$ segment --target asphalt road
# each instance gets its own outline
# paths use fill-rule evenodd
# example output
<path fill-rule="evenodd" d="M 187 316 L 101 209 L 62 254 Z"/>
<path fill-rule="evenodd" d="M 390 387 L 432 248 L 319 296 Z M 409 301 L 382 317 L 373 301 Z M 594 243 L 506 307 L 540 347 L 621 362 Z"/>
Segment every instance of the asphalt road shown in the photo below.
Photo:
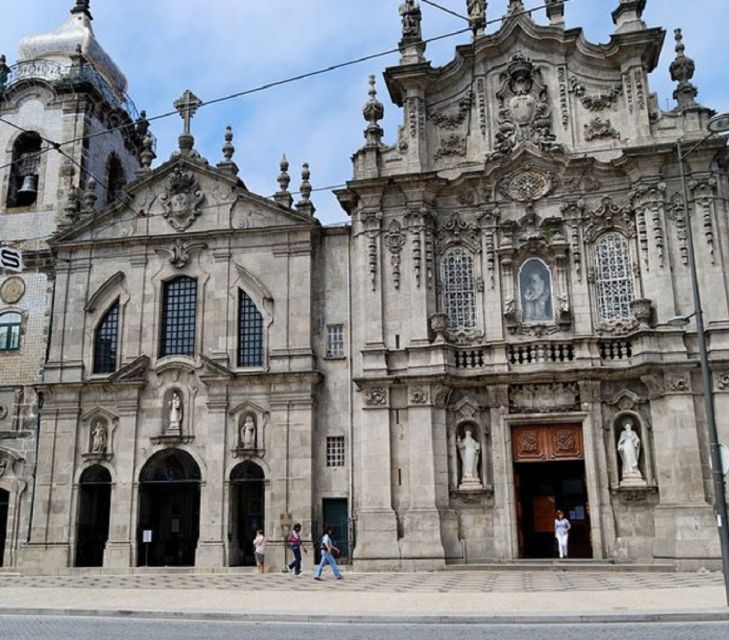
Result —
<path fill-rule="evenodd" d="M 729 636 L 729 622 L 717 623 L 649 623 L 581 625 L 420 625 L 285 623 L 254 623 L 114 618 L 93 618 L 42 616 L 0 616 L 0 640 L 99 640 L 201 640 L 299 640 L 303 637 L 315 638 L 319 637 L 340 640 L 489 640 L 553 640 L 557 637 L 573 640 L 726 640 Z"/>

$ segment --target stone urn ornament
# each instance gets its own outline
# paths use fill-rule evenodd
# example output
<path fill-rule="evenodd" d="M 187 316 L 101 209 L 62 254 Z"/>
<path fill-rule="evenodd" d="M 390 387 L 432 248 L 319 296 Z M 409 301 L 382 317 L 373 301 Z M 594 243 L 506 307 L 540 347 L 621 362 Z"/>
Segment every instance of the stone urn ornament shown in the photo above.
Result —
<path fill-rule="evenodd" d="M 430 325 L 431 329 L 436 336 L 434 342 L 436 344 L 442 344 L 446 342 L 445 334 L 448 326 L 448 314 L 441 312 L 430 315 Z"/>
<path fill-rule="evenodd" d="M 651 307 L 651 299 L 636 299 L 630 302 L 630 308 L 633 315 L 640 324 L 641 328 L 648 328 L 652 312 Z"/>

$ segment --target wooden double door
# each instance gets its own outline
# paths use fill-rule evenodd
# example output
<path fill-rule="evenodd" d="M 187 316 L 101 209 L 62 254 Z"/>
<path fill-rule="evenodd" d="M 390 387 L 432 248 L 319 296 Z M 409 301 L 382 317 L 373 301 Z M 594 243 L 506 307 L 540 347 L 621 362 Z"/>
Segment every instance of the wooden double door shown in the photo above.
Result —
<path fill-rule="evenodd" d="M 512 431 L 512 444 L 519 550 L 520 558 L 553 558 L 556 554 L 554 523 L 556 511 L 561 510 L 570 521 L 569 548 L 569 557 L 586 558 L 592 557 L 589 505 L 586 484 L 582 430 L 580 425 L 527 425 L 514 427 Z"/>

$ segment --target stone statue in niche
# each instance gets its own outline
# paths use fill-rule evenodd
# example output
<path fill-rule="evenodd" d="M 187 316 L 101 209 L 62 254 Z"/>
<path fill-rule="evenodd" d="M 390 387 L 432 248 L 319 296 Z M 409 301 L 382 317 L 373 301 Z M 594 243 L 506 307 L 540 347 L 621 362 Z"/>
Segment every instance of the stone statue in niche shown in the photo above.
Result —
<path fill-rule="evenodd" d="M 483 488 L 479 477 L 478 468 L 481 447 L 477 440 L 473 438 L 473 428 L 466 427 L 464 437 L 458 435 L 456 442 L 461 461 L 461 475 L 459 489 L 476 489 Z"/>
<path fill-rule="evenodd" d="M 182 402 L 178 392 L 174 391 L 169 402 L 169 417 L 168 432 L 181 433 L 182 415 Z"/>
<path fill-rule="evenodd" d="M 522 319 L 523 323 L 538 323 L 553 322 L 554 318 L 551 285 L 551 276 L 547 267 L 540 259 L 530 259 L 520 268 L 519 283 L 521 301 Z"/>
<path fill-rule="evenodd" d="M 421 22 L 422 16 L 420 7 L 415 0 L 407 0 L 400 6 L 399 11 L 402 21 L 402 33 L 403 39 L 421 39 Z"/>
<path fill-rule="evenodd" d="M 240 428 L 240 441 L 243 449 L 256 449 L 256 425 L 253 415 L 247 414 Z"/>
<path fill-rule="evenodd" d="M 92 432 L 91 449 L 91 453 L 98 454 L 103 454 L 107 452 L 108 442 L 108 434 L 107 429 L 103 421 L 99 420 L 95 424 Z"/>
<path fill-rule="evenodd" d="M 639 463 L 641 444 L 639 436 L 633 429 L 634 423 L 633 419 L 629 417 L 625 417 L 622 421 L 622 431 L 617 445 L 617 449 L 622 462 L 622 474 L 621 485 L 646 485 L 639 467 Z"/>

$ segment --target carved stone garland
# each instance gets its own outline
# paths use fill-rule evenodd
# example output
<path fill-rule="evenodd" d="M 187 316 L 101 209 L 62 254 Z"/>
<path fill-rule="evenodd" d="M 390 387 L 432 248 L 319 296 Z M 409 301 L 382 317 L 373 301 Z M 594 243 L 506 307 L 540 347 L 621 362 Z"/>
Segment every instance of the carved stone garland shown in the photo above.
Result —
<path fill-rule="evenodd" d="M 382 214 L 380 210 L 374 211 L 370 210 L 362 213 L 362 224 L 364 232 L 368 240 L 367 249 L 367 261 L 369 277 L 371 285 L 371 290 L 375 291 L 377 287 L 378 265 L 380 260 L 379 253 L 379 239 L 381 232 L 381 228 Z"/>
<path fill-rule="evenodd" d="M 650 266 L 648 258 L 648 238 L 646 228 L 646 219 L 650 217 L 654 240 L 659 266 L 664 267 L 664 241 L 663 220 L 665 216 L 665 196 L 666 186 L 663 182 L 655 185 L 640 185 L 632 195 L 632 202 L 637 216 L 640 235 L 640 244 L 647 270 Z"/>
<path fill-rule="evenodd" d="M 581 198 L 575 201 L 563 204 L 561 208 L 562 215 L 569 230 L 569 235 L 570 251 L 572 258 L 573 266 L 579 282 L 582 278 L 582 257 L 580 231 L 585 209 L 585 203 Z"/>
<path fill-rule="evenodd" d="M 689 186 L 702 222 L 705 238 L 710 255 L 711 263 L 715 264 L 714 247 L 713 206 L 716 191 L 717 181 L 713 178 L 708 179 L 699 181 L 690 181 Z"/>
<path fill-rule="evenodd" d="M 400 284 L 401 274 L 400 270 L 402 249 L 406 242 L 405 235 L 402 229 L 402 225 L 396 220 L 392 220 L 389 224 L 387 233 L 385 235 L 385 244 L 389 250 L 391 255 L 390 261 L 392 269 L 393 281 L 395 289 L 400 289 Z"/>

